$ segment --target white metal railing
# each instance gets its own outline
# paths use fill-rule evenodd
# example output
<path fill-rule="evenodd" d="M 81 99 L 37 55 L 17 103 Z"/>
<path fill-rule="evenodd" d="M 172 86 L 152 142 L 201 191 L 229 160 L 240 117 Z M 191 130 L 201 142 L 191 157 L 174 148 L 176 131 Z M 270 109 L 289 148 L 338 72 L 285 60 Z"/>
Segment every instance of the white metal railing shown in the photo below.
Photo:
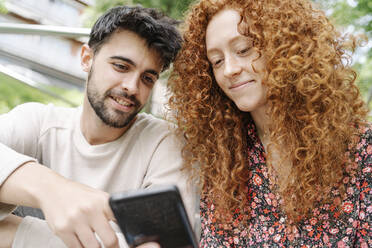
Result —
<path fill-rule="evenodd" d="M 14 71 L 7 68 L 2 65 L 0 65 L 0 74 L 3 74 L 8 76 L 23 84 L 27 85 L 28 87 L 33 88 L 39 91 L 56 99 L 58 99 L 72 106 L 77 106 L 77 104 L 53 92 L 49 90 L 41 88 L 37 86 L 38 84 L 31 79 L 28 78 Z"/>
<path fill-rule="evenodd" d="M 90 30 L 89 28 L 79 28 L 73 27 L 57 26 L 47 25 L 27 24 L 5 23 L 0 23 L 0 33 L 17 34 L 24 34 L 45 35 L 60 36 L 68 38 L 76 38 L 89 36 Z"/>
<path fill-rule="evenodd" d="M 80 38 L 87 39 L 87 36 L 89 36 L 90 30 L 89 28 L 82 28 L 59 26 L 30 24 L 3 23 L 0 23 L 0 34 L 15 34 L 38 35 L 42 35 L 57 36 L 61 37 L 78 39 Z M 36 83 L 32 80 L 17 73 L 5 67 L 0 65 L 0 73 L 11 77 L 19 82 L 28 86 L 36 89 L 44 93 L 71 105 L 76 107 L 76 104 L 48 90 L 38 87 Z"/>

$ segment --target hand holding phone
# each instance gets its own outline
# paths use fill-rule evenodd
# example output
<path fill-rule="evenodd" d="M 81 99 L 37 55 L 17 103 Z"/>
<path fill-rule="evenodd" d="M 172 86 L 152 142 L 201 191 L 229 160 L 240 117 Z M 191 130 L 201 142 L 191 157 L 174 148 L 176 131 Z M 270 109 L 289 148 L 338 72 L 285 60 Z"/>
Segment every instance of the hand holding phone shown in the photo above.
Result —
<path fill-rule="evenodd" d="M 190 224 L 179 192 L 176 186 L 162 186 L 148 189 L 126 192 L 112 195 L 109 201 L 111 208 L 126 239 L 129 246 L 132 247 L 148 242 L 158 242 L 162 248 L 198 248 L 195 236 L 193 232 Z"/>

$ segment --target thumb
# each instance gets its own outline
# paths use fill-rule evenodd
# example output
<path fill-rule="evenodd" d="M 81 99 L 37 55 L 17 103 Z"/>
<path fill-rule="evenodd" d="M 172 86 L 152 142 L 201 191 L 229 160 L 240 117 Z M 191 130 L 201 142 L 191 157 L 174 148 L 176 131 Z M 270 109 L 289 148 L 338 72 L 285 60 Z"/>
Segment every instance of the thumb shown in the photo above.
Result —
<path fill-rule="evenodd" d="M 158 243 L 152 242 L 148 242 L 150 243 L 145 243 L 139 246 L 136 247 L 138 248 L 160 248 L 160 245 Z"/>
<path fill-rule="evenodd" d="M 117 222 L 115 217 L 109 204 L 108 201 L 107 201 L 104 207 L 104 213 L 106 217 L 109 220 L 113 220 L 111 221 Z"/>

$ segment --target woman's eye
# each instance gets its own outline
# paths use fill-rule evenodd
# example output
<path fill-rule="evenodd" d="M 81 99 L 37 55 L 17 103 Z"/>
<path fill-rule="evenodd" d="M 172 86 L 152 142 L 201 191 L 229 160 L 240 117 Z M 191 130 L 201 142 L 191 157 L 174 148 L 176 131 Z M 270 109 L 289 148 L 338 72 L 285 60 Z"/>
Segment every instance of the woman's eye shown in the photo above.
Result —
<path fill-rule="evenodd" d="M 238 51 L 239 56 L 240 55 L 243 55 L 247 53 L 250 49 L 249 48 L 245 48 Z"/>
<path fill-rule="evenodd" d="M 223 60 L 222 59 L 218 59 L 220 60 L 217 60 L 212 63 L 213 67 L 217 67 L 221 64 Z"/>

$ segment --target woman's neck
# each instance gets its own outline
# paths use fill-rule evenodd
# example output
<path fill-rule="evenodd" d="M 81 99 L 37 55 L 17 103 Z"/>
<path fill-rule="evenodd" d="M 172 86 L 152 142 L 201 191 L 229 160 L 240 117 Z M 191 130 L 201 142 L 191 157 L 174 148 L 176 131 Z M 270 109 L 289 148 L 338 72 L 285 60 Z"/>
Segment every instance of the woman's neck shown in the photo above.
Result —
<path fill-rule="evenodd" d="M 256 127 L 258 134 L 259 137 L 262 143 L 265 145 L 264 143 L 268 142 L 269 134 L 269 127 L 270 119 L 267 113 L 267 109 L 266 105 L 255 110 L 250 112 L 251 115 Z"/>
<path fill-rule="evenodd" d="M 287 180 L 292 168 L 292 164 L 290 160 L 283 154 L 283 146 L 276 146 L 274 147 L 270 147 L 270 154 L 269 158 L 271 162 L 272 167 L 270 167 L 274 169 L 274 175 L 284 186 L 287 182 Z M 252 118 L 256 126 L 259 138 L 261 142 L 264 147 L 265 151 L 268 151 L 268 145 L 270 142 L 270 136 L 269 125 L 271 120 L 268 115 L 266 106 L 263 107 L 251 112 Z"/>

